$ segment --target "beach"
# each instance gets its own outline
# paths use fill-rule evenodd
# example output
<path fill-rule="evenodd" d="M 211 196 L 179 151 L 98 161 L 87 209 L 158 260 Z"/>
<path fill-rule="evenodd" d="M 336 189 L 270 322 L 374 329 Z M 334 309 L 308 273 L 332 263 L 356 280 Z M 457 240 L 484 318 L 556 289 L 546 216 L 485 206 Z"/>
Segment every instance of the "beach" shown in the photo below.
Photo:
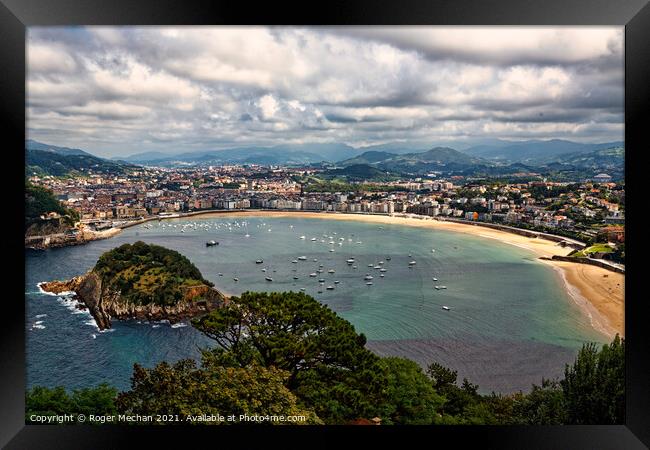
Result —
<path fill-rule="evenodd" d="M 595 329 L 609 338 L 613 338 L 617 333 L 624 338 L 624 274 L 618 273 L 599 267 L 571 262 L 540 259 L 539 261 L 553 267 L 573 300 L 588 318 Z M 343 214 L 308 212 L 258 211 L 238 211 L 236 212 L 209 212 L 193 215 L 194 218 L 209 217 L 232 217 L 255 216 L 280 217 L 295 217 L 319 219 L 358 221 L 372 223 L 402 225 L 459 232 L 496 240 L 528 250 L 538 257 L 550 258 L 555 255 L 566 256 L 572 249 L 568 247 L 562 247 L 558 243 L 540 238 L 532 238 L 509 232 L 474 225 L 420 218 L 361 214 Z"/>

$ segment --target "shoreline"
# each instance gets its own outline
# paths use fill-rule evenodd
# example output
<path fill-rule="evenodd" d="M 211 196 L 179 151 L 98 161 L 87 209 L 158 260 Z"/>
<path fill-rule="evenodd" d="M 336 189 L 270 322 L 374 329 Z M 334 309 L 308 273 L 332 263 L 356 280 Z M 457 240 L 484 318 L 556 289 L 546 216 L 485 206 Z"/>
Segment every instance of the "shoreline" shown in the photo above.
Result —
<path fill-rule="evenodd" d="M 617 333 L 624 338 L 624 274 L 613 272 L 604 268 L 573 262 L 551 260 L 553 255 L 565 256 L 572 251 L 571 247 L 562 247 L 558 243 L 541 238 L 533 238 L 506 231 L 456 222 L 383 215 L 329 213 L 293 211 L 288 212 L 278 211 L 259 210 L 257 211 L 207 212 L 193 214 L 189 217 L 201 218 L 206 217 L 240 217 L 253 216 L 310 218 L 355 221 L 369 223 L 401 225 L 463 233 L 495 240 L 527 250 L 535 254 L 539 262 L 552 267 L 563 285 L 568 295 L 587 318 L 595 330 L 611 340 Z M 176 217 L 181 219 L 188 216 Z M 539 259 L 543 257 L 550 259 Z"/>

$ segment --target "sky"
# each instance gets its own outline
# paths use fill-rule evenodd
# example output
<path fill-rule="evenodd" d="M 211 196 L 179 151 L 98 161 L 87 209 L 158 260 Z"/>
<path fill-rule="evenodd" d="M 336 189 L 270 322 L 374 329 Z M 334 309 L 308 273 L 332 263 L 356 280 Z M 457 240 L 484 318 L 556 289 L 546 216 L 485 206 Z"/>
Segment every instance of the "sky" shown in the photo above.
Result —
<path fill-rule="evenodd" d="M 418 143 L 457 142 L 459 147 L 478 140 L 566 139 L 579 142 L 607 142 L 623 140 L 624 68 L 622 27 L 307 27 L 29 27 L 27 35 L 27 137 L 53 145 L 81 148 L 103 157 L 119 157 L 150 151 L 169 153 L 240 147 L 314 143 L 343 143 L 357 147 L 393 142 Z"/>

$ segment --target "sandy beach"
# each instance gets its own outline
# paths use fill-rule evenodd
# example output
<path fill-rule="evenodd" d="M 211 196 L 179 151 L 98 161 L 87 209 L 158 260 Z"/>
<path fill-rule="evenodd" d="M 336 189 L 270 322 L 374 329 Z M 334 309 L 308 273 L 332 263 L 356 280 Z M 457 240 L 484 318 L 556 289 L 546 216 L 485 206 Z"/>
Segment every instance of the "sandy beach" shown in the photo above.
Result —
<path fill-rule="evenodd" d="M 556 270 L 571 297 L 589 319 L 595 329 L 609 338 L 613 338 L 616 333 L 624 337 L 624 275 L 599 267 L 584 264 L 560 261 L 540 260 L 542 263 L 550 265 Z M 429 219 L 377 215 L 266 211 L 240 211 L 238 212 L 210 212 L 191 216 L 195 218 L 210 217 L 261 216 L 274 217 L 295 217 L 321 219 L 357 221 L 381 224 L 393 224 L 452 231 L 493 239 L 531 251 L 538 257 L 566 256 L 573 249 L 566 247 L 562 247 L 556 243 L 545 239 L 528 237 L 495 229 L 453 222 L 447 222 Z"/>

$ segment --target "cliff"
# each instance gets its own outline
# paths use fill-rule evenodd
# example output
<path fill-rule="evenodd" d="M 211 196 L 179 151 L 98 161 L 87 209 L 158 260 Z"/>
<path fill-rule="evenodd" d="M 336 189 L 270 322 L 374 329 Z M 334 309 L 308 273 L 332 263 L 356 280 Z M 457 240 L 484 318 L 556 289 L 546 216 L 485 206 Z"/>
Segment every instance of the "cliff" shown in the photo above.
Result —
<path fill-rule="evenodd" d="M 111 319 L 167 320 L 173 323 L 205 314 L 222 305 L 226 301 L 226 297 L 214 288 L 204 285 L 182 287 L 183 297 L 173 305 L 159 305 L 154 303 L 136 304 L 121 295 L 121 292 L 103 283 L 102 279 L 94 270 L 83 275 L 66 281 L 54 281 L 41 284 L 41 288 L 45 291 L 57 294 L 68 291 L 76 292 L 76 299 L 86 306 L 101 330 L 111 328 Z"/>

